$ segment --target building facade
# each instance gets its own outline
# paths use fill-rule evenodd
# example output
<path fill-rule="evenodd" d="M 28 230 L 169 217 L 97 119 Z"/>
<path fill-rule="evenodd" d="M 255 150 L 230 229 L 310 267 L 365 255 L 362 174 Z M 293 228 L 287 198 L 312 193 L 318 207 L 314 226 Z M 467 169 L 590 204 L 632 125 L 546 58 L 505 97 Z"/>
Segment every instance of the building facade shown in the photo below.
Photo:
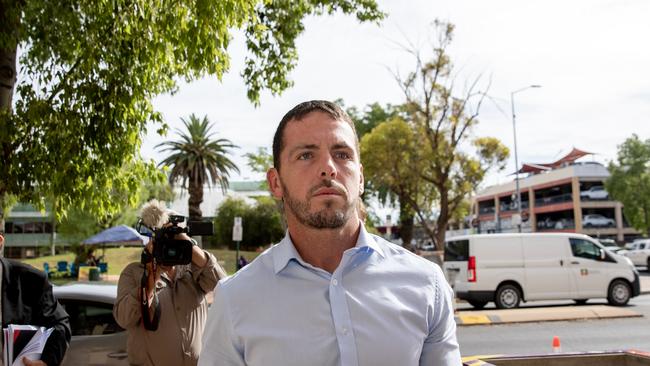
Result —
<path fill-rule="evenodd" d="M 548 164 L 525 164 L 520 172 L 529 175 L 519 180 L 521 198 L 522 216 L 518 215 L 516 187 L 516 181 L 490 187 L 480 192 L 474 197 L 472 210 L 475 218 L 476 233 L 506 233 L 519 231 L 518 223 L 521 223 L 522 232 L 570 232 L 583 233 L 593 237 L 613 239 L 620 243 L 627 242 L 639 236 L 638 232 L 630 227 L 624 216 L 622 204 L 610 198 L 604 187 L 604 182 L 609 176 L 609 172 L 602 164 L 595 162 L 575 162 L 578 158 L 588 154 L 575 149 L 571 153 L 557 162 Z"/>

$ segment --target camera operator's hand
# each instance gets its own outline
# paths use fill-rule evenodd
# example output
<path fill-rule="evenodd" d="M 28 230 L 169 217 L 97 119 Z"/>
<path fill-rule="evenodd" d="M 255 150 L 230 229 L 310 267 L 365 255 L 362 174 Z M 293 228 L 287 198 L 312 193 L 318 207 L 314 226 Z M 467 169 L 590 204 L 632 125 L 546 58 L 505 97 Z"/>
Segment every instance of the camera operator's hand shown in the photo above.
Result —
<path fill-rule="evenodd" d="M 192 263 L 199 267 L 203 267 L 207 264 L 208 260 L 202 249 L 197 246 L 198 245 L 193 245 L 192 250 Z M 174 239 L 181 240 L 192 241 L 192 239 L 185 233 L 179 233 L 174 236 Z"/>

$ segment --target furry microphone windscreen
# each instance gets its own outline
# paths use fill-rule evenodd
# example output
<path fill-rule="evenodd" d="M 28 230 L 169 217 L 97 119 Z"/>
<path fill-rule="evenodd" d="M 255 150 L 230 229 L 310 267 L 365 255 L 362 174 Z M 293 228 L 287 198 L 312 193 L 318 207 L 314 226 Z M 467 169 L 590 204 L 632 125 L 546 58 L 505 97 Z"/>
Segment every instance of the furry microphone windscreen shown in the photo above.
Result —
<path fill-rule="evenodd" d="M 145 204 L 142 208 L 140 216 L 143 224 L 152 229 L 157 229 L 161 227 L 168 222 L 169 218 L 167 210 L 163 202 L 153 199 Z"/>

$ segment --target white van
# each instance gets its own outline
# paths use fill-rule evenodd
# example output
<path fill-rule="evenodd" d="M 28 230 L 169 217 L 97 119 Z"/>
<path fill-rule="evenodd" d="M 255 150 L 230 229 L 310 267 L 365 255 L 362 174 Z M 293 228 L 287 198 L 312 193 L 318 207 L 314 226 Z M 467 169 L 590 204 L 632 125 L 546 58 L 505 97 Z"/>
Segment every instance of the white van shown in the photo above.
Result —
<path fill-rule="evenodd" d="M 581 305 L 591 298 L 607 298 L 610 304 L 620 306 L 627 304 L 630 298 L 640 294 L 639 274 L 629 259 L 608 251 L 600 244 L 588 236 L 580 234 L 554 233 L 532 234 L 483 234 L 454 237 L 447 240 L 444 255 L 444 271 L 458 298 L 466 300 L 476 308 L 481 308 L 492 300 L 498 308 L 517 308 L 521 301 L 572 299 Z"/>

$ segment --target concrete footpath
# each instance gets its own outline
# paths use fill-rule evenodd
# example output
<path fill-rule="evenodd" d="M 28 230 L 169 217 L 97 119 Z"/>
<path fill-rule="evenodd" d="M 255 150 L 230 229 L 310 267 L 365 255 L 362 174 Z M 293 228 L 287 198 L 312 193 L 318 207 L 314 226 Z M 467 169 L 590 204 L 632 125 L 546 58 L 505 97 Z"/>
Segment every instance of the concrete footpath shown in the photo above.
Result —
<path fill-rule="evenodd" d="M 584 305 L 582 306 L 568 306 L 546 307 L 524 308 L 500 310 L 461 310 L 456 312 L 455 317 L 456 322 L 458 326 L 516 323 L 551 321 L 558 321 L 592 319 L 622 318 L 629 317 L 642 317 L 642 315 L 624 307 L 618 307 L 603 305 Z M 641 294 L 650 294 L 650 276 L 640 276 Z"/>
<path fill-rule="evenodd" d="M 457 311 L 455 318 L 458 326 L 496 324 L 533 322 L 552 321 L 580 320 L 585 319 L 600 319 L 630 317 L 642 317 L 642 315 L 626 308 L 603 305 L 585 306 L 565 306 L 557 307 L 525 308 L 501 310 L 463 311 Z"/>

